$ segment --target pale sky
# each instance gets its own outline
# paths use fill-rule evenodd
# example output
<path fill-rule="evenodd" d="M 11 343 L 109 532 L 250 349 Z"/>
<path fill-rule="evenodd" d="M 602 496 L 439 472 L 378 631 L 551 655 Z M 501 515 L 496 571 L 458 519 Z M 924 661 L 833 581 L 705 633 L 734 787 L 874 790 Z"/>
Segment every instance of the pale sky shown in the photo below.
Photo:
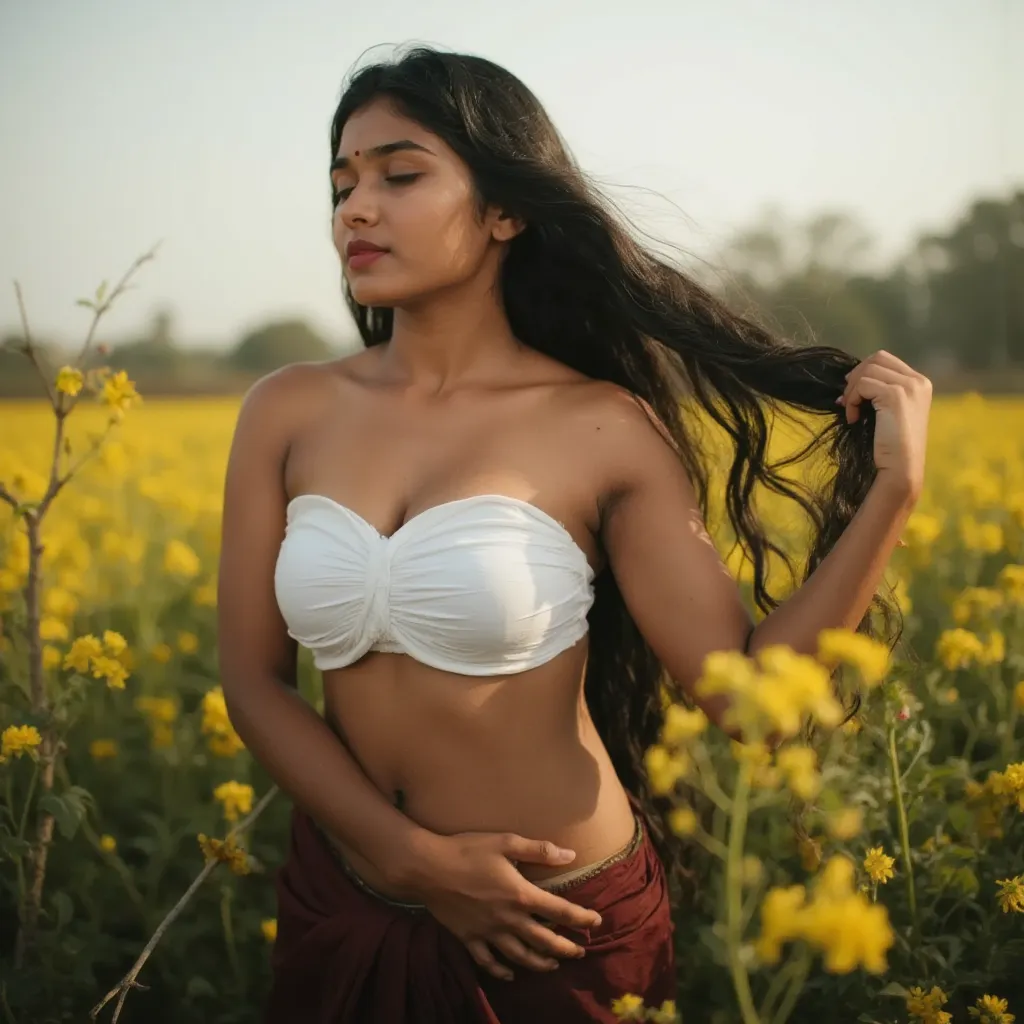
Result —
<path fill-rule="evenodd" d="M 70 342 L 82 337 L 88 314 L 73 303 L 161 238 L 161 250 L 106 322 L 111 341 L 144 326 L 158 306 L 171 306 L 182 342 L 234 344 L 245 330 L 273 316 L 303 316 L 334 340 L 353 334 L 341 300 L 339 263 L 330 242 L 328 129 L 344 75 L 367 50 L 416 40 L 483 55 L 508 67 L 539 95 L 584 166 L 605 181 L 655 190 L 673 203 L 631 200 L 641 220 L 694 253 L 708 255 L 771 203 L 798 217 L 837 207 L 855 214 L 879 241 L 879 258 L 898 255 L 920 229 L 945 230 L 972 198 L 1024 186 L 1024 0 L 572 0 L 392 0 L 357 3 L 320 0 L 0 0 L 0 333 L 18 324 L 12 279 L 20 280 L 36 332 Z"/>

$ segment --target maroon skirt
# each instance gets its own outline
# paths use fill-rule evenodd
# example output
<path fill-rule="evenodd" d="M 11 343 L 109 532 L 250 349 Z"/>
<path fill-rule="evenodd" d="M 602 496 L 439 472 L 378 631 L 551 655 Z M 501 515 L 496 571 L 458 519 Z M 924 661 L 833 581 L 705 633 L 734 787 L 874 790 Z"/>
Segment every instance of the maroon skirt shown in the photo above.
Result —
<path fill-rule="evenodd" d="M 657 1006 L 676 995 L 670 905 L 664 872 L 645 828 L 641 842 L 628 856 L 605 867 L 599 873 L 559 888 L 558 895 L 601 913 L 601 927 L 584 932 L 556 929 L 586 949 L 583 959 L 562 959 L 558 970 L 541 973 L 515 964 L 513 981 L 497 980 L 475 964 L 463 944 L 426 910 L 389 901 L 356 880 L 309 816 L 293 810 L 288 859 L 277 874 L 278 930 L 272 957 L 273 978 L 264 1024 L 579 1024 L 616 1021 L 610 1003 L 627 992 L 643 996 L 647 1004 Z"/>

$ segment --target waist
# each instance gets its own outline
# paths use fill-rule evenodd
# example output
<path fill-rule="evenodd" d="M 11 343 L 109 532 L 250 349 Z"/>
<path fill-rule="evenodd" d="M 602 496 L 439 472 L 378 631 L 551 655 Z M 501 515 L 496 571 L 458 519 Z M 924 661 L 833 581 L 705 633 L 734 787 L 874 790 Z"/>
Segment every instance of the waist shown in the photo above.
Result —
<path fill-rule="evenodd" d="M 632 835 L 628 841 L 608 855 L 579 867 L 545 878 L 533 880 L 534 884 L 547 891 L 558 894 L 569 893 L 575 887 L 590 881 L 616 864 L 637 856 L 645 837 L 645 826 L 641 817 L 634 812 Z M 421 912 L 427 910 L 422 904 L 398 899 L 384 892 L 382 886 L 373 884 L 357 870 L 344 846 L 317 825 L 317 831 L 338 865 L 358 888 L 370 896 L 391 906 L 415 912 Z"/>

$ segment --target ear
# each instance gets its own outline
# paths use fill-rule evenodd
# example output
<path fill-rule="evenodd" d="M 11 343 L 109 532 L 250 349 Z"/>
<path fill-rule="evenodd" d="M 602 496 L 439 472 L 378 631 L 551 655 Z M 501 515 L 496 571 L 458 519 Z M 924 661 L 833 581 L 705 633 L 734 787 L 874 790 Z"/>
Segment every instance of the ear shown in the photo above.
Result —
<path fill-rule="evenodd" d="M 497 241 L 503 242 L 509 241 L 525 230 L 526 224 L 523 220 L 506 213 L 502 210 L 494 209 L 491 214 L 490 225 L 492 237 Z"/>

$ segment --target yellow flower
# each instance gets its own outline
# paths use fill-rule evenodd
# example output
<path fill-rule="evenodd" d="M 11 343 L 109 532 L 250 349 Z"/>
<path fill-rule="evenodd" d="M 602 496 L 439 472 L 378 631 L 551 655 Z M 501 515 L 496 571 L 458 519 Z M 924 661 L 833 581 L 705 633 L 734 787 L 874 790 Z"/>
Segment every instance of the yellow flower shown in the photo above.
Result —
<path fill-rule="evenodd" d="M 215 607 L 217 602 L 217 583 L 209 583 L 198 587 L 194 591 L 192 597 L 193 602 L 196 606 L 203 607 Z"/>
<path fill-rule="evenodd" d="M 890 652 L 887 646 L 872 638 L 848 629 L 823 629 L 818 636 L 818 657 L 828 665 L 843 662 L 854 666 L 867 686 L 872 687 L 881 682 L 885 675 L 889 664 Z"/>
<path fill-rule="evenodd" d="M 678 1012 L 674 1000 L 664 1000 L 659 1008 L 650 1008 L 647 1012 L 647 1020 L 653 1024 L 677 1024 L 678 1020 Z"/>
<path fill-rule="evenodd" d="M 92 634 L 86 634 L 75 639 L 65 657 L 63 667 L 83 674 L 89 671 L 91 661 L 95 658 L 102 657 L 103 649 L 101 642 Z"/>
<path fill-rule="evenodd" d="M 110 834 L 103 834 L 99 840 L 99 845 L 101 850 L 106 853 L 114 853 L 117 847 L 116 840 Z"/>
<path fill-rule="evenodd" d="M 58 391 L 73 397 L 79 394 L 82 388 L 84 381 L 84 377 L 80 370 L 73 367 L 65 365 L 59 370 L 56 381 L 56 387 Z"/>
<path fill-rule="evenodd" d="M 105 678 L 109 689 L 124 689 L 128 673 L 123 664 L 119 661 L 107 656 L 100 656 L 92 660 L 93 677 L 98 679 Z"/>
<path fill-rule="evenodd" d="M 1006 999 L 986 994 L 979 998 L 973 1006 L 968 1008 L 969 1015 L 977 1019 L 980 1024 L 1012 1024 L 1015 1020 L 1015 1015 L 1007 1012 L 1008 1004 Z"/>
<path fill-rule="evenodd" d="M 840 841 L 846 841 L 852 839 L 861 832 L 863 825 L 863 811 L 858 808 L 851 807 L 842 809 L 830 815 L 827 821 L 827 829 L 830 836 Z"/>
<path fill-rule="evenodd" d="M 995 802 L 1002 808 L 1016 803 L 1019 811 L 1024 812 L 1024 761 L 1008 765 L 1004 772 L 990 772 L 984 788 L 986 795 L 995 798 Z"/>
<path fill-rule="evenodd" d="M 1003 913 L 1024 913 L 1024 875 L 1019 875 L 1008 879 L 997 880 L 996 884 L 1000 887 L 996 897 L 1000 907 Z"/>
<path fill-rule="evenodd" d="M 863 866 L 872 882 L 884 884 L 894 876 L 893 866 L 895 862 L 894 858 L 887 856 L 881 847 L 872 847 L 867 853 L 863 862 Z"/>
<path fill-rule="evenodd" d="M 216 756 L 226 758 L 233 757 L 246 748 L 243 742 L 233 728 L 230 732 L 224 735 L 211 736 L 208 741 L 208 749 Z"/>
<path fill-rule="evenodd" d="M 10 569 L 0 569 L 0 592 L 12 593 L 22 588 L 22 584 L 18 574 Z"/>
<path fill-rule="evenodd" d="M 797 938 L 802 934 L 806 891 L 802 885 L 786 887 L 774 887 L 767 892 L 761 904 L 761 933 L 755 942 L 755 953 L 763 964 L 772 965 L 779 961 L 783 945 Z"/>
<path fill-rule="evenodd" d="M 698 818 L 692 807 L 675 807 L 669 814 L 669 820 L 670 826 L 675 834 L 681 836 L 688 836 L 694 834 L 699 826 Z"/>
<path fill-rule="evenodd" d="M 779 750 L 776 761 L 778 767 L 785 777 L 789 787 L 797 796 L 806 801 L 813 799 L 820 789 L 821 780 L 816 768 L 817 757 L 815 751 L 809 747 L 793 746 Z"/>
<path fill-rule="evenodd" d="M 165 643 L 157 643 L 150 651 L 150 655 L 158 664 L 165 664 L 170 660 L 173 655 L 173 651 L 169 645 Z"/>
<path fill-rule="evenodd" d="M 216 861 L 228 864 L 231 871 L 238 875 L 248 875 L 252 870 L 253 864 L 245 850 L 238 846 L 234 838 L 223 840 L 210 838 L 200 832 L 197 837 L 201 849 L 207 862 Z"/>
<path fill-rule="evenodd" d="M 135 709 L 146 715 L 152 721 L 167 724 L 172 723 L 178 718 L 178 706 L 172 698 L 145 696 L 139 696 L 133 701 Z"/>
<path fill-rule="evenodd" d="M 244 744 L 230 722 L 222 689 L 218 686 L 205 693 L 202 702 L 202 711 L 203 717 L 201 729 L 203 734 L 209 736 L 208 747 L 216 756 L 232 757 L 245 748 Z"/>
<path fill-rule="evenodd" d="M 198 650 L 199 644 L 198 638 L 194 633 L 182 631 L 177 634 L 177 647 L 180 652 L 186 654 L 193 654 Z"/>
<path fill-rule="evenodd" d="M 982 651 L 976 656 L 980 665 L 989 665 L 1001 663 L 1005 659 L 1006 649 L 1005 636 L 1000 630 L 994 630 L 989 632 L 987 641 L 983 644 Z"/>
<path fill-rule="evenodd" d="M 277 920 L 273 918 L 262 920 L 260 927 L 264 938 L 268 943 L 272 943 L 276 940 L 277 934 Z"/>
<path fill-rule="evenodd" d="M 940 520 L 934 516 L 921 512 L 915 511 L 910 516 L 905 524 L 902 538 L 911 548 L 927 548 L 931 546 L 941 533 L 942 527 Z"/>
<path fill-rule="evenodd" d="M 811 944 L 823 949 L 823 965 L 829 973 L 848 973 L 859 967 L 870 973 L 879 974 L 887 970 L 886 953 L 896 940 L 885 907 L 880 904 L 872 904 L 863 893 L 858 892 L 831 899 L 814 900 L 808 907 L 804 927 L 804 936 Z"/>
<path fill-rule="evenodd" d="M 47 641 L 56 641 L 61 642 L 67 640 L 69 633 L 68 627 L 64 621 L 52 616 L 46 616 L 40 621 L 39 628 L 39 635 L 42 640 Z"/>
<path fill-rule="evenodd" d="M 708 653 L 703 663 L 701 676 L 696 685 L 697 694 L 709 696 L 724 693 L 741 693 L 749 691 L 755 682 L 757 674 L 753 661 L 738 651 L 725 650 Z"/>
<path fill-rule="evenodd" d="M 756 767 L 765 767 L 771 763 L 771 753 L 766 744 L 759 742 L 743 743 L 734 740 L 729 743 L 734 759 L 739 763 L 750 763 Z"/>
<path fill-rule="evenodd" d="M 201 564 L 199 557 L 189 545 L 177 539 L 171 539 L 165 547 L 163 564 L 164 570 L 171 575 L 186 578 L 193 578 L 200 572 Z"/>
<path fill-rule="evenodd" d="M 936 645 L 936 655 L 948 671 L 969 667 L 973 661 L 984 655 L 985 647 L 977 635 L 965 629 L 957 628 L 943 631 L 940 635 Z"/>
<path fill-rule="evenodd" d="M 806 903 L 806 890 L 801 886 L 771 889 L 766 895 L 761 907 L 761 933 L 754 945 L 756 955 L 765 964 L 778 963 L 784 943 L 801 938 L 823 953 L 825 970 L 834 973 L 848 973 L 859 966 L 872 973 L 882 973 L 886 968 L 886 953 L 895 940 L 885 907 L 870 903 L 862 892 L 853 892 L 854 867 L 846 857 L 832 857 L 817 880 L 812 900 Z"/>
<path fill-rule="evenodd" d="M 997 582 L 999 586 L 1014 603 L 1024 603 L 1024 564 L 1007 564 L 1000 571 L 997 577 Z M 1024 500 L 1021 507 L 1024 508 Z"/>
<path fill-rule="evenodd" d="M 97 761 L 116 757 L 118 750 L 118 746 L 115 740 L 111 739 L 96 739 L 91 742 L 89 746 L 89 752 L 91 757 Z"/>
<path fill-rule="evenodd" d="M 37 757 L 36 748 L 41 744 L 42 738 L 37 728 L 33 726 L 19 726 L 11 725 L 4 729 L 0 736 L 0 763 L 6 762 L 10 757 L 19 757 L 27 755 L 33 758 Z"/>
<path fill-rule="evenodd" d="M 661 745 L 654 745 L 647 750 L 645 756 L 645 765 L 653 792 L 657 795 L 665 795 L 673 791 L 678 781 L 686 775 L 690 767 L 689 758 L 682 752 L 671 752 Z"/>
<path fill-rule="evenodd" d="M 617 999 L 613 1000 L 611 1009 L 613 1014 L 621 1021 L 643 1021 L 645 1014 L 644 1002 L 641 996 L 628 993 Z"/>
<path fill-rule="evenodd" d="M 707 728 L 708 720 L 704 712 L 698 709 L 690 710 L 673 703 L 667 710 L 662 728 L 661 742 L 670 746 L 682 745 L 701 734 Z"/>
<path fill-rule="evenodd" d="M 173 746 L 174 742 L 174 732 L 172 727 L 164 723 L 158 722 L 152 723 L 151 734 L 151 743 L 152 749 L 156 750 L 167 749 Z"/>
<path fill-rule="evenodd" d="M 52 670 L 58 667 L 62 664 L 62 655 L 59 649 L 50 645 L 44 645 L 42 652 L 43 669 L 48 670 Z"/>
<path fill-rule="evenodd" d="M 120 412 L 124 412 L 132 406 L 139 398 L 133 381 L 129 379 L 125 371 L 118 371 L 109 376 L 104 382 L 101 398 L 103 404 Z"/>
<path fill-rule="evenodd" d="M 1014 699 L 1016 706 L 1020 709 L 1024 710 L 1024 680 L 1019 681 L 1014 688 Z"/>
<path fill-rule="evenodd" d="M 940 1008 L 948 1002 L 948 996 L 937 986 L 933 986 L 929 993 L 925 993 L 921 987 L 915 986 L 910 989 L 906 1001 L 906 1008 L 912 1019 L 920 1024 L 949 1024 L 952 1015 Z"/>
<path fill-rule="evenodd" d="M 247 814 L 251 811 L 253 795 L 253 788 L 247 784 L 242 784 L 235 781 L 228 781 L 216 787 L 213 794 L 215 799 L 222 804 L 226 821 L 236 822 L 241 814 Z"/>
<path fill-rule="evenodd" d="M 846 856 L 839 854 L 830 857 L 815 880 L 815 899 L 840 899 L 852 893 L 855 879 L 855 868 L 853 862 Z"/>
<path fill-rule="evenodd" d="M 973 515 L 967 514 L 960 519 L 960 534 L 962 542 L 967 549 L 991 554 L 999 552 L 1004 547 L 1004 533 L 1000 524 L 991 522 L 979 522 Z"/>
<path fill-rule="evenodd" d="M 111 657 L 116 658 L 125 652 L 127 645 L 125 638 L 119 633 L 111 630 L 105 630 L 102 638 L 104 647 L 107 654 Z"/>
<path fill-rule="evenodd" d="M 962 591 L 953 602 L 952 609 L 954 620 L 958 625 L 963 626 L 973 618 L 978 617 L 984 619 L 1002 607 L 1003 601 L 1003 595 L 995 588 L 968 586 Z"/>
<path fill-rule="evenodd" d="M 757 856 L 747 854 L 743 858 L 741 864 L 741 878 L 744 886 L 751 886 L 760 881 L 764 873 L 764 867 L 762 862 Z"/>

